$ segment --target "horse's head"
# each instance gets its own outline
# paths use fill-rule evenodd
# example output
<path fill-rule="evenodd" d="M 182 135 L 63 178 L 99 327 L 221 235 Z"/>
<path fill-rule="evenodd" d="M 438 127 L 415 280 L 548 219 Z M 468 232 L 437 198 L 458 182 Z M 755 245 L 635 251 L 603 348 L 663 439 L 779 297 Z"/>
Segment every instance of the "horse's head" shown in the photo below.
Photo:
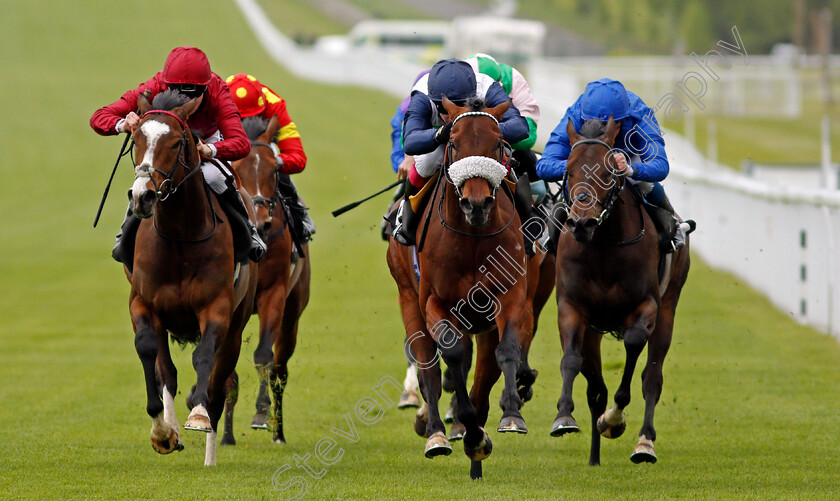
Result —
<path fill-rule="evenodd" d="M 620 128 L 611 116 L 608 122 L 603 123 L 596 119 L 589 119 L 581 128 L 581 134 L 577 133 L 571 120 L 567 123 L 567 132 L 571 146 L 571 151 L 567 162 L 564 195 L 565 201 L 569 208 L 569 216 L 565 223 L 577 241 L 582 242 L 591 241 L 597 228 L 606 218 L 623 185 L 623 178 L 617 173 L 613 153 L 613 145 Z"/>
<path fill-rule="evenodd" d="M 243 127 L 251 143 L 250 153 L 244 158 L 233 163 L 234 168 L 240 176 L 244 188 L 251 194 L 257 213 L 257 227 L 263 237 L 267 236 L 272 226 L 272 220 L 276 206 L 274 195 L 277 188 L 277 172 L 278 164 L 271 146 L 274 142 L 280 126 L 275 115 L 270 120 L 255 116 L 242 119 Z"/>
<path fill-rule="evenodd" d="M 485 108 L 482 100 L 476 99 L 468 100 L 465 107 L 458 106 L 443 96 L 443 105 L 452 121 L 448 151 L 448 177 L 452 182 L 459 197 L 459 205 L 470 225 L 477 227 L 486 224 L 495 201 L 495 193 L 507 173 L 507 169 L 504 165 L 505 146 L 499 124 L 510 105 L 510 100 L 493 108 Z"/>
<path fill-rule="evenodd" d="M 201 98 L 191 100 L 175 91 L 168 90 L 156 95 L 151 105 L 143 93 L 138 98 L 137 105 L 142 118 L 133 133 L 133 139 L 135 143 L 135 180 L 129 193 L 130 208 L 139 217 L 144 218 L 152 216 L 154 204 L 159 200 L 164 200 L 175 191 L 190 170 L 198 166 L 199 158 L 193 137 L 186 125 L 186 121 L 200 104 Z"/>

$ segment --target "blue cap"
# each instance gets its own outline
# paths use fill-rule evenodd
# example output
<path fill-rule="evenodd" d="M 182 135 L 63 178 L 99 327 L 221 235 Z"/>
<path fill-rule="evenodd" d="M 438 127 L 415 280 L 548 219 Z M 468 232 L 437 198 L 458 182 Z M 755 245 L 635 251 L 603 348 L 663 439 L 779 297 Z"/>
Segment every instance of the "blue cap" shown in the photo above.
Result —
<path fill-rule="evenodd" d="M 608 121 L 611 115 L 615 120 L 620 120 L 625 118 L 629 115 L 630 107 L 629 97 L 625 88 L 620 82 L 606 78 L 588 83 L 580 100 L 581 110 L 581 116 L 584 120 L 597 119 L 603 122 Z"/>
<path fill-rule="evenodd" d="M 443 94 L 451 101 L 463 101 L 476 95 L 476 81 L 475 74 L 470 64 L 462 60 L 454 59 L 440 60 L 433 66 L 429 74 L 428 83 L 429 98 L 433 101 L 438 102 L 442 101 Z"/>

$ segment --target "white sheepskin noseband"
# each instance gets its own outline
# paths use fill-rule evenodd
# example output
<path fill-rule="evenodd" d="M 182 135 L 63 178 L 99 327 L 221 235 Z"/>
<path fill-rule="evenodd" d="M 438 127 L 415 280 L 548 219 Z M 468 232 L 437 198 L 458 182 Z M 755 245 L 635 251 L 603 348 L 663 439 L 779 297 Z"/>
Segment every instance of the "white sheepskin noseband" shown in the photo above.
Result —
<path fill-rule="evenodd" d="M 495 190 L 498 188 L 507 173 L 507 169 L 500 163 L 492 158 L 481 156 L 470 156 L 461 159 L 453 163 L 449 166 L 448 173 L 454 184 L 459 190 L 468 179 L 475 177 L 481 177 L 487 180 Z"/>

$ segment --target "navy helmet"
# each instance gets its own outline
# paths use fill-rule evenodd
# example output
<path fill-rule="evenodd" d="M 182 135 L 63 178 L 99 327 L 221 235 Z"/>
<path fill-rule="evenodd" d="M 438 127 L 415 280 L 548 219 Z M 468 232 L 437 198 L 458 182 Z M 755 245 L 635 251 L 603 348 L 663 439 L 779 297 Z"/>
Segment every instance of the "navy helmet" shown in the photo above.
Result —
<path fill-rule="evenodd" d="M 468 62 L 456 59 L 445 59 L 437 62 L 430 71 L 428 81 L 429 98 L 436 103 L 441 102 L 444 95 L 453 102 L 462 102 L 476 94 L 476 80 L 474 71 Z"/>
<path fill-rule="evenodd" d="M 606 78 L 588 83 L 580 100 L 581 116 L 584 120 L 596 119 L 606 123 L 611 115 L 615 121 L 624 119 L 629 115 L 630 109 L 629 97 L 625 88 L 620 82 Z"/>

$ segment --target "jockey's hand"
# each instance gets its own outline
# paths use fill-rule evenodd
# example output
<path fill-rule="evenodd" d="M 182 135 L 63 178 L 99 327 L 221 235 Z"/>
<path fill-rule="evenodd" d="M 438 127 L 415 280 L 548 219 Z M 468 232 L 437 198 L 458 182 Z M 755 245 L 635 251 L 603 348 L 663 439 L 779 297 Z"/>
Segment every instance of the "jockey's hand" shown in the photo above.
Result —
<path fill-rule="evenodd" d="M 122 123 L 118 132 L 132 132 L 136 128 L 140 121 L 140 117 L 136 113 L 132 111 L 127 115 Z"/>
<path fill-rule="evenodd" d="M 616 171 L 617 174 L 622 175 L 629 177 L 633 176 L 635 172 L 631 165 L 627 161 L 625 155 L 621 153 L 615 153 L 613 156 L 617 166 Z"/>
<path fill-rule="evenodd" d="M 437 130 L 434 137 L 435 141 L 439 144 L 444 144 L 448 142 L 453 122 L 448 122 Z"/>
<path fill-rule="evenodd" d="M 414 163 L 414 157 L 406 155 L 403 160 L 398 167 L 397 175 L 399 180 L 405 179 L 408 175 L 412 166 Z"/>
<path fill-rule="evenodd" d="M 203 158 L 208 158 L 208 159 L 213 157 L 213 149 L 209 146 L 203 141 L 199 139 L 197 146 L 198 151 L 199 155 Z"/>

